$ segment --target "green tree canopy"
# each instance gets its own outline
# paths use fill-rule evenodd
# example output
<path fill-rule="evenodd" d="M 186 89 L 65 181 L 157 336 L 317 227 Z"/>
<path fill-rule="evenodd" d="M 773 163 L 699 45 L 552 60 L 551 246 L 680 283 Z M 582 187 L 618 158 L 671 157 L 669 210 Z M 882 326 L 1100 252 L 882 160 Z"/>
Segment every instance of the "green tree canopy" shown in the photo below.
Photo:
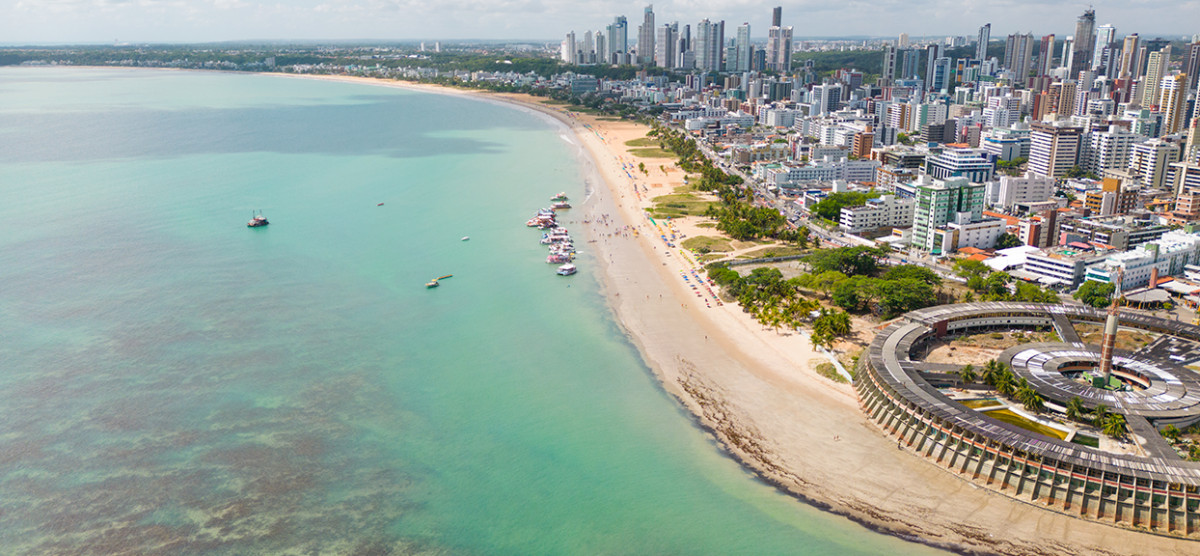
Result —
<path fill-rule="evenodd" d="M 831 193 L 824 199 L 813 205 L 809 211 L 824 219 L 836 221 L 840 219 L 840 211 L 845 207 L 863 205 L 867 200 L 879 196 L 873 191 L 868 193 L 860 192 L 847 192 Z"/>
<path fill-rule="evenodd" d="M 882 278 L 886 280 L 896 280 L 904 278 L 908 278 L 915 279 L 935 287 L 941 285 L 943 280 L 937 273 L 927 268 L 913 265 L 905 265 L 894 266 L 883 273 Z"/>
<path fill-rule="evenodd" d="M 1115 291 L 1115 285 L 1111 283 L 1106 283 L 1089 280 L 1086 280 L 1073 295 L 1073 297 L 1085 304 L 1098 308 L 1103 308 L 1108 306 Z"/>
<path fill-rule="evenodd" d="M 805 257 L 804 261 L 808 264 L 813 273 L 819 274 L 828 271 L 837 271 L 848 276 L 872 276 L 877 272 L 879 265 L 878 260 L 887 254 L 881 249 L 863 246 L 845 247 L 831 249 L 820 249 Z"/>
<path fill-rule="evenodd" d="M 1021 242 L 1017 236 L 1009 233 L 1003 233 L 998 237 L 994 246 L 995 249 L 1003 249 L 1020 246 Z"/>

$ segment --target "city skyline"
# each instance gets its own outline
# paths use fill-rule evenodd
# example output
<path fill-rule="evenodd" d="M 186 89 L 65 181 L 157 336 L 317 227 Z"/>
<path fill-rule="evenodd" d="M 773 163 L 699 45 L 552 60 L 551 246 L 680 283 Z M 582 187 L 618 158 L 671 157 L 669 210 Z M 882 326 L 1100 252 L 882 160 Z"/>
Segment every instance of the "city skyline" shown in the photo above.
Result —
<path fill-rule="evenodd" d="M 903 32 L 914 39 L 952 35 L 974 36 L 982 25 L 991 23 L 993 39 L 1017 33 L 1071 35 L 1078 15 L 1089 5 L 1084 3 L 1050 6 L 1028 2 L 1002 2 L 965 6 L 938 0 L 914 3 L 841 4 L 834 7 L 803 2 L 719 2 L 710 0 L 641 2 L 613 1 L 582 4 L 560 0 L 507 0 L 503 2 L 468 0 L 432 3 L 409 0 L 299 0 L 279 2 L 248 0 L 204 0 L 196 2 L 177 0 L 0 0 L 0 44 L 35 44 L 145 42 L 181 43 L 250 40 L 510 40 L 543 41 L 558 40 L 571 29 L 579 34 L 599 28 L 621 15 L 637 21 L 647 5 L 653 4 L 659 24 L 676 21 L 693 24 L 703 19 L 728 22 L 732 29 L 749 22 L 755 42 L 765 40 L 774 6 L 783 6 L 784 26 L 794 26 L 796 39 L 831 37 L 893 37 Z M 1187 36 L 1200 31 L 1200 1 L 1178 3 L 1101 1 L 1090 4 L 1096 13 L 1096 25 L 1113 24 L 1119 37 L 1135 31 L 1143 36 Z M 868 9 L 873 17 L 860 17 Z"/>

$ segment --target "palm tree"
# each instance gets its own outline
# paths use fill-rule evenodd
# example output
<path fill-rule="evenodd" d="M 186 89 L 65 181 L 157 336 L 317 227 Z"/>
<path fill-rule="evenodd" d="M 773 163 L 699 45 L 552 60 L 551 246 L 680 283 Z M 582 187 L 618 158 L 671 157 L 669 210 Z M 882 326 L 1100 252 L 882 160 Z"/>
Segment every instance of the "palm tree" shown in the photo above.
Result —
<path fill-rule="evenodd" d="M 1037 392 L 1031 388 L 1026 387 L 1018 390 L 1017 395 L 1018 399 L 1026 409 L 1038 414 L 1045 410 L 1043 398 Z"/>
<path fill-rule="evenodd" d="M 974 382 L 977 377 L 976 373 L 972 364 L 968 364 L 959 369 L 959 374 L 961 379 L 964 384 Z"/>
<path fill-rule="evenodd" d="M 997 392 L 1005 396 L 1010 397 L 1017 392 L 1013 382 L 1014 376 L 1006 368 L 998 372 L 996 380 L 995 388 Z"/>
<path fill-rule="evenodd" d="M 1074 396 L 1065 404 L 1065 415 L 1070 420 L 1077 421 L 1081 421 L 1085 409 L 1082 399 L 1078 396 Z"/>
<path fill-rule="evenodd" d="M 1109 414 L 1104 423 L 1103 429 L 1103 433 L 1113 438 L 1123 437 L 1126 433 L 1126 421 L 1123 415 L 1117 414 Z"/>
<path fill-rule="evenodd" d="M 1097 427 L 1103 427 L 1106 421 L 1108 414 L 1108 407 L 1104 404 L 1098 404 L 1094 411 L 1093 421 L 1093 425 Z"/>

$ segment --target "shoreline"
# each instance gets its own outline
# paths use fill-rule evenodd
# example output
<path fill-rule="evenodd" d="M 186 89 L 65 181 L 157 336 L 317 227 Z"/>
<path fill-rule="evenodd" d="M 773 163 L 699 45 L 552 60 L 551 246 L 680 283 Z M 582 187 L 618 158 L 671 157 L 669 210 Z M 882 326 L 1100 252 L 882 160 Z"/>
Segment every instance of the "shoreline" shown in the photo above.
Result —
<path fill-rule="evenodd" d="M 1196 548 L 1195 541 L 1124 529 L 1063 514 L 978 487 L 906 451 L 900 451 L 863 415 L 852 387 L 820 377 L 809 362 L 817 354 L 800 335 L 783 336 L 764 329 L 733 304 L 704 308 L 677 274 L 687 265 L 662 245 L 642 214 L 643 199 L 623 165 L 631 156 L 623 141 L 633 128 L 641 138 L 647 127 L 629 122 L 606 122 L 539 102 L 539 97 L 347 76 L 271 75 L 386 86 L 505 103 L 553 118 L 573 133 L 589 198 L 583 205 L 589 239 L 593 238 L 602 289 L 617 322 L 653 372 L 661 387 L 685 407 L 699 427 L 713 435 L 725 452 L 760 479 L 801 502 L 847 518 L 875 532 L 962 554 L 1191 554 Z M 638 230 L 636 237 L 602 236 L 595 220 L 605 214 L 614 222 L 607 232 L 630 224 Z"/>
<path fill-rule="evenodd" d="M 690 412 L 694 423 L 715 437 L 727 454 L 766 483 L 811 506 L 848 518 L 874 531 L 960 553 L 1067 554 L 1190 554 L 1199 546 L 1192 541 L 1127 530 L 1054 512 L 976 486 L 926 461 L 891 448 L 891 441 L 867 420 L 851 387 L 822 378 L 811 368 L 815 352 L 800 335 L 783 336 L 763 328 L 734 305 L 706 307 L 678 275 L 689 266 L 682 251 L 667 252 L 641 211 L 644 201 L 623 163 L 634 158 L 621 140 L 604 141 L 599 134 L 618 139 L 647 129 L 631 122 L 606 122 L 538 102 L 538 97 L 360 77 L 264 73 L 270 76 L 327 80 L 456 95 L 514 106 L 554 119 L 572 133 L 587 193 L 581 207 L 589 240 L 593 238 L 599 281 L 614 318 L 664 389 Z M 627 225 L 634 226 L 638 234 L 607 235 Z M 608 215 L 613 224 L 604 230 L 596 223 L 598 215 Z"/>

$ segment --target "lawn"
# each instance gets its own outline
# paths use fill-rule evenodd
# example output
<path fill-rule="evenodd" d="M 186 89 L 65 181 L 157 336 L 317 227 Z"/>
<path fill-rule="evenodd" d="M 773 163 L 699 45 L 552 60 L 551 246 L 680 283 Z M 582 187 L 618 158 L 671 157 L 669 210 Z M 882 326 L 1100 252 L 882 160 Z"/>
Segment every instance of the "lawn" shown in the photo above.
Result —
<path fill-rule="evenodd" d="M 738 258 L 763 258 L 789 256 L 801 254 L 807 251 L 797 247 L 788 245 L 776 245 L 759 249 L 742 254 Z"/>
<path fill-rule="evenodd" d="M 627 141 L 624 143 L 630 147 L 660 147 L 659 143 L 657 139 L 646 137 Z"/>
<path fill-rule="evenodd" d="M 652 147 L 648 148 L 635 148 L 628 151 L 634 156 L 642 158 L 674 158 L 675 154 L 668 150 L 656 147 Z"/>
<path fill-rule="evenodd" d="M 673 218 L 685 216 L 698 216 L 704 214 L 713 202 L 703 200 L 692 194 L 672 194 L 660 196 L 654 199 L 655 205 L 650 211 L 651 215 L 657 218 Z"/>
<path fill-rule="evenodd" d="M 817 364 L 815 369 L 817 373 L 824 377 L 836 382 L 845 383 L 847 382 L 844 376 L 838 373 L 835 366 L 829 362 Z"/>
<path fill-rule="evenodd" d="M 982 414 L 1003 422 L 1008 423 L 1033 432 L 1061 440 L 1066 439 L 1066 433 L 1057 429 L 1042 425 L 1024 418 L 1008 409 L 991 411 Z"/>
<path fill-rule="evenodd" d="M 727 252 L 733 249 L 730 239 L 712 236 L 696 236 L 684 240 L 681 244 L 684 248 L 696 251 L 702 251 L 706 248 L 708 252 Z"/>

